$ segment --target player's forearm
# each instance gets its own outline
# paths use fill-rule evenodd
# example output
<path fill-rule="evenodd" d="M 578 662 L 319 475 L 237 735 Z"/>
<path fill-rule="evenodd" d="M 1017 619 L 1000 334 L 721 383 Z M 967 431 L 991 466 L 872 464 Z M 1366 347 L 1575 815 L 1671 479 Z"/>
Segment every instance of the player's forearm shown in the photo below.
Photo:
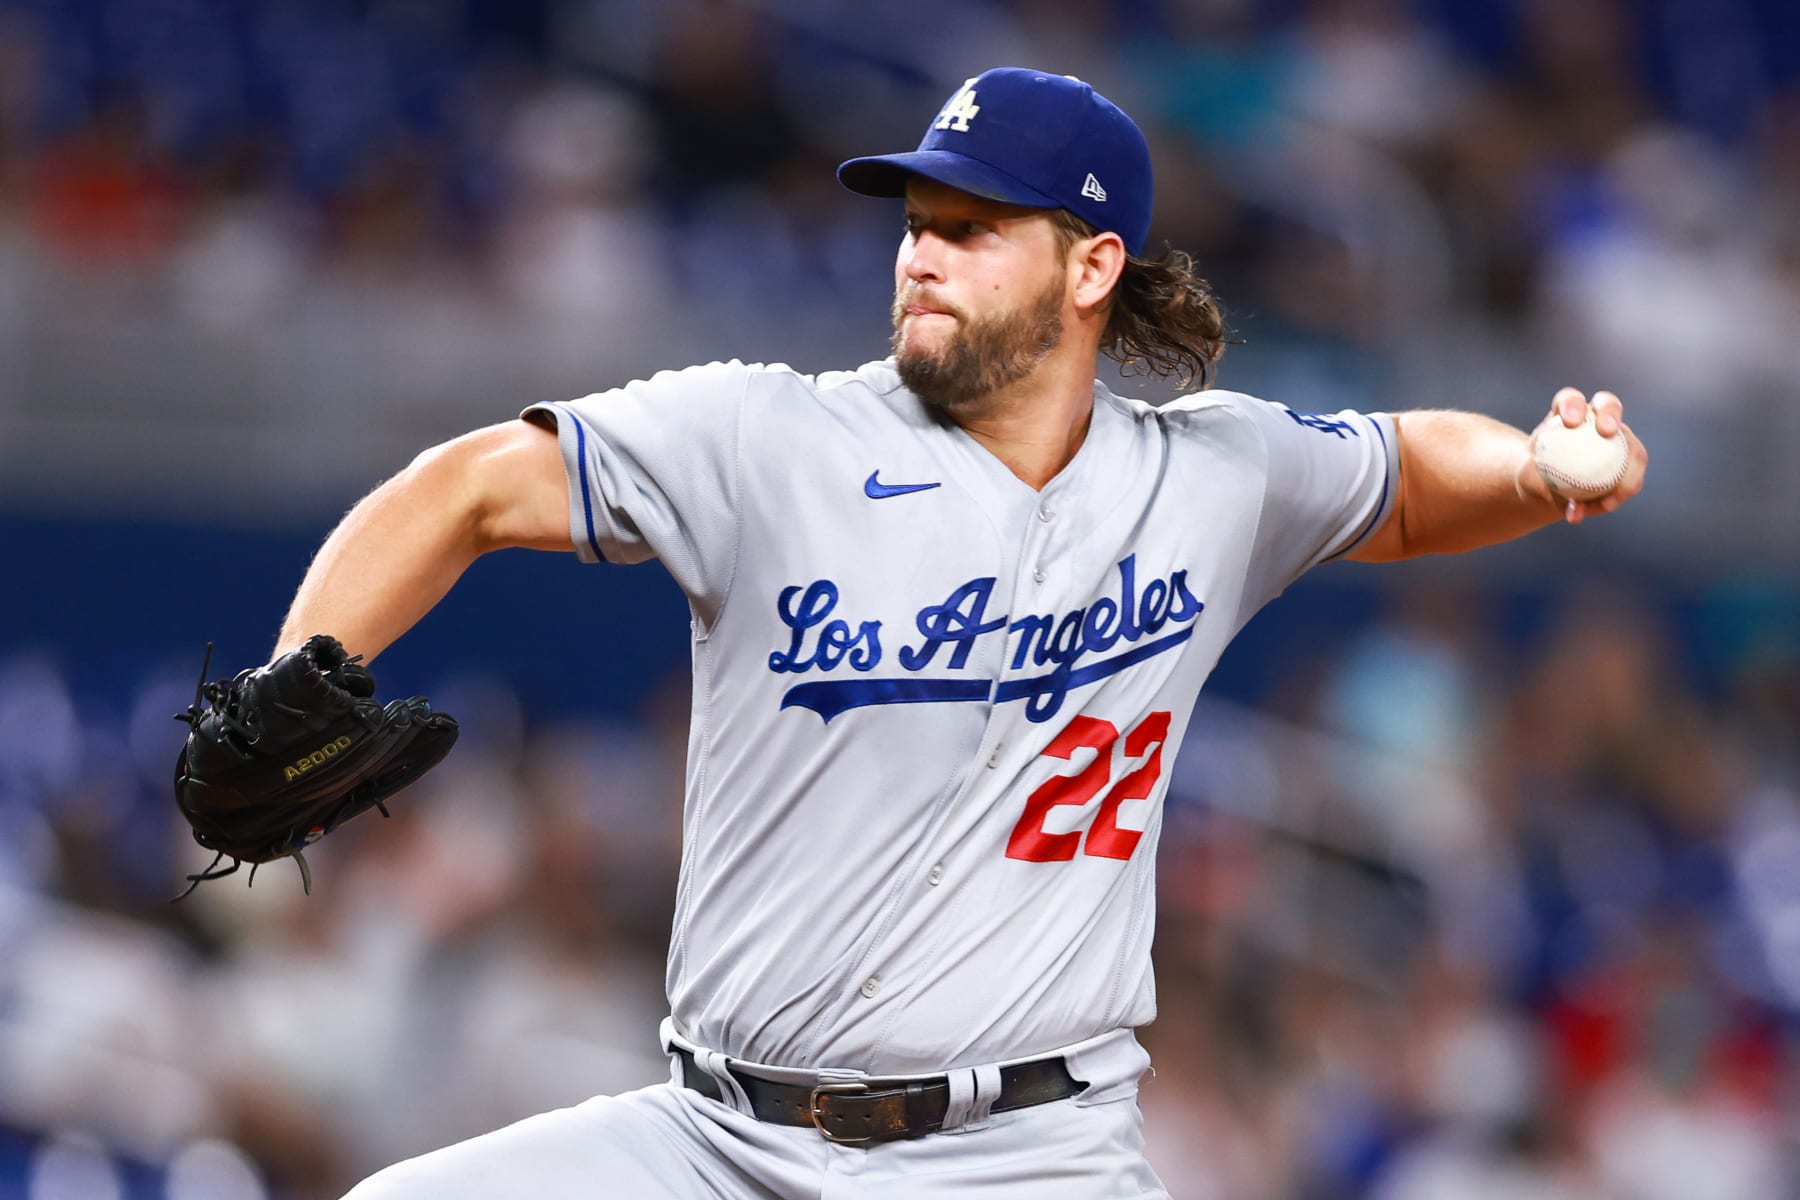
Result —
<path fill-rule="evenodd" d="M 328 538 L 306 574 L 280 632 L 276 656 L 298 646 L 314 633 L 328 633 L 342 642 L 349 651 L 371 660 L 434 607 L 483 550 L 478 495 L 462 452 L 454 443 L 428 451 L 357 504 Z"/>
<path fill-rule="evenodd" d="M 1392 521 L 1396 528 L 1373 558 L 1408 558 L 1430 554 L 1457 553 L 1510 540 L 1558 521 L 1563 514 L 1562 503 L 1552 495 L 1536 471 L 1530 468 L 1529 435 L 1515 428 L 1479 414 L 1443 411 L 1413 411 L 1398 416 L 1402 490 Z"/>

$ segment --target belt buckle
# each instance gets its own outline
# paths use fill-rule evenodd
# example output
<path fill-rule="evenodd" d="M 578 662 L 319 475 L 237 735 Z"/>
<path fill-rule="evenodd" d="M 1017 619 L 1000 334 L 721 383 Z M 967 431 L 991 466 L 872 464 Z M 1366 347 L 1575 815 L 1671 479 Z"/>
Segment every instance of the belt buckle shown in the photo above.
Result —
<path fill-rule="evenodd" d="M 858 1081 L 820 1083 L 811 1089 L 808 1108 L 813 1125 L 830 1142 L 847 1145 L 859 1145 L 868 1143 L 874 1140 L 873 1136 L 849 1137 L 839 1135 L 827 1128 L 823 1121 L 826 1114 L 821 1106 L 821 1097 L 835 1094 L 850 1095 L 866 1094 L 871 1090 L 866 1082 Z"/>

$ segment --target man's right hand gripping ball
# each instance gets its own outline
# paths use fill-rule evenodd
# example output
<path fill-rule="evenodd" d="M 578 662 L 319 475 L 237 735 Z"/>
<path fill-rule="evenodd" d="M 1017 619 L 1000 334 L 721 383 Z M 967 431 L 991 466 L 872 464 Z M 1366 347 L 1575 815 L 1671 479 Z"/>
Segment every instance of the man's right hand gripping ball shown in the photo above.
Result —
<path fill-rule="evenodd" d="M 291 855 L 299 863 L 307 891 L 311 880 L 301 849 L 372 806 L 388 815 L 383 801 L 443 760 L 459 734 L 457 722 L 419 697 L 377 703 L 373 675 L 334 638 L 316 634 L 301 647 L 227 681 L 201 682 L 193 705 L 177 717 L 191 726 L 175 767 L 174 796 L 198 843 L 217 854 L 208 870 L 188 877 L 193 884 L 232 873 L 243 861 L 255 865 Z M 230 867 L 217 869 L 225 856 L 235 860 Z"/>

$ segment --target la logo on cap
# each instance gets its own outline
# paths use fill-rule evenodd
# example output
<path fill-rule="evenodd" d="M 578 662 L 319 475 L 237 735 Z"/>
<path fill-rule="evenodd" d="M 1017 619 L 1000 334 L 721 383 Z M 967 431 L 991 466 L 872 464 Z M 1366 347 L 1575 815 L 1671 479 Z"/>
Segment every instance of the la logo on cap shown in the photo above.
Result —
<path fill-rule="evenodd" d="M 970 77 L 947 104 L 935 124 L 934 129 L 964 132 L 969 131 L 969 121 L 979 113 L 980 109 L 975 102 L 976 94 L 972 86 L 978 77 Z"/>

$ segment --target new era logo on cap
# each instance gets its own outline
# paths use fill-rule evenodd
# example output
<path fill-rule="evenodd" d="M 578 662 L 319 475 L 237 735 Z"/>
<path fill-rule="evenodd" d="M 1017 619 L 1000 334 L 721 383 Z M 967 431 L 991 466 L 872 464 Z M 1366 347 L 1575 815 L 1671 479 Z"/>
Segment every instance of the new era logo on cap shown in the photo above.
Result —
<path fill-rule="evenodd" d="M 1130 117 L 1086 83 L 1069 76 L 1021 68 L 995 68 L 964 82 L 936 113 L 916 151 L 848 160 L 839 167 L 838 178 L 849 189 L 869 196 L 903 197 L 910 177 L 921 176 L 977 196 L 1030 207 L 1067 209 L 1101 231 L 1117 233 L 1130 254 L 1140 254 L 1148 231 L 1152 198 L 1152 172 L 1146 140 Z"/>

